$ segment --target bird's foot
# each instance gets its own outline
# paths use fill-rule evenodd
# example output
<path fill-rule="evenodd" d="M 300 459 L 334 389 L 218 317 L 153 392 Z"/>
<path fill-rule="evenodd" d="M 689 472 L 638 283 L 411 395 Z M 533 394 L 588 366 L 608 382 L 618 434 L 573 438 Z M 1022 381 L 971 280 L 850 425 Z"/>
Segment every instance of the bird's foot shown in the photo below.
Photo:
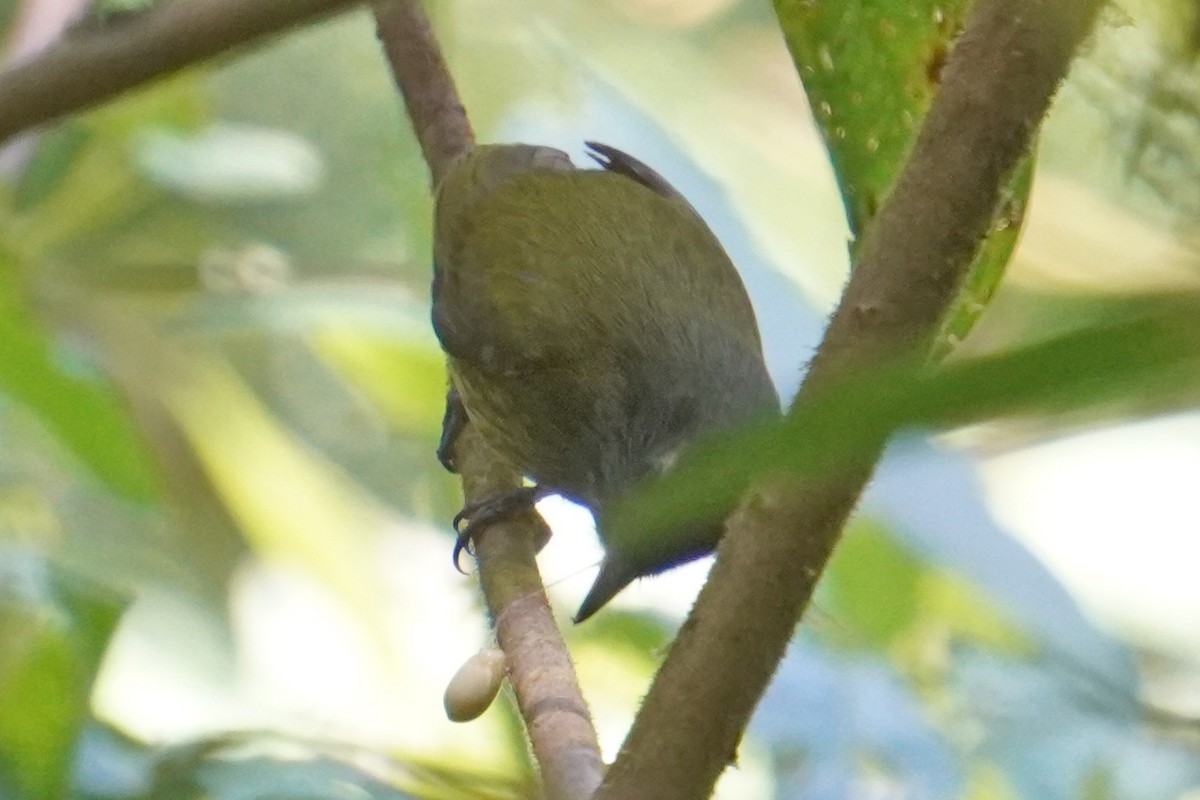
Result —
<path fill-rule="evenodd" d="M 453 450 L 455 442 L 469 420 L 468 415 L 457 390 L 452 385 L 447 392 L 446 403 L 442 426 L 442 431 L 436 453 L 439 461 L 448 472 L 455 473 L 457 469 L 453 459 Z"/>
<path fill-rule="evenodd" d="M 498 493 L 484 498 L 477 502 L 464 507 L 454 518 L 452 523 L 458 534 L 453 551 L 452 559 L 456 569 L 465 574 L 459 563 L 461 553 L 465 550 L 469 554 L 474 555 L 473 541 L 489 526 L 531 508 L 547 491 L 537 486 L 529 486 Z"/>

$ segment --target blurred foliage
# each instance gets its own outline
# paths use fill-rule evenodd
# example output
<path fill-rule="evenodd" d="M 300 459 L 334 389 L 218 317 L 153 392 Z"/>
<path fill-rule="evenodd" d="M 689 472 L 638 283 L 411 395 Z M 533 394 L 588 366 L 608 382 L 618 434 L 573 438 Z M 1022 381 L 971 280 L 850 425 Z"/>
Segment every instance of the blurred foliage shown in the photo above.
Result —
<path fill-rule="evenodd" d="M 440 685 L 486 636 L 469 585 L 449 569 L 449 520 L 459 491 L 433 458 L 445 382 L 426 302 L 430 240 L 428 179 L 364 12 L 307 27 L 220 65 L 189 70 L 46 130 L 0 154 L 0 796 L 18 798 L 529 797 L 532 769 L 510 696 L 470 726 L 452 727 L 441 718 Z M 1128 647 L 1091 628 L 1035 559 L 993 528 L 950 531 L 957 549 L 929 546 L 936 524 L 913 523 L 891 508 L 866 512 L 848 529 L 811 614 L 755 719 L 724 797 L 837 798 L 886 792 L 925 798 L 1170 798 L 1199 778 L 1191 745 L 1149 726 Z M 804 150 L 795 73 L 773 62 L 781 25 L 836 175 L 851 233 L 860 234 L 889 190 L 934 92 L 967 3 L 777 3 L 776 13 L 748 1 L 532 3 L 517 10 L 490 0 L 430 4 L 481 139 L 576 138 L 575 123 L 653 158 L 707 215 L 741 266 L 773 262 L 804 286 L 821 269 L 841 280 L 842 234 Z M 1010 291 L 943 367 L 897 363 L 830 393 L 800 417 L 719 440 L 685 460 L 672 478 L 610 510 L 607 523 L 642 531 L 727 502 L 754 476 L 779 469 L 819 474 L 859 457 L 897 429 L 923 431 L 999 422 L 1027 437 L 1196 405 L 1200 304 L 1193 295 L 1084 298 Z M 1093 39 L 1060 99 L 1073 121 L 1048 133 L 1041 159 L 1129 205 L 1153 199 L 1151 218 L 1164 229 L 1194 224 L 1195 5 L 1181 0 L 1125 0 Z M 605 740 L 618 741 L 675 627 L 656 614 L 615 609 L 567 634 Z M 1033 174 L 1032 158 L 1018 174 L 939 346 L 962 337 L 994 292 L 1015 242 Z M 747 267 L 761 317 L 787 323 L 769 347 L 805 359 L 796 331 L 822 314 Z M 978 487 L 933 494 L 907 462 L 899 480 L 909 508 L 980 501 Z M 827 227 L 825 242 L 797 255 L 798 229 Z M 14 4 L 0 4 L 0 41 L 11 35 Z M 118 634 L 115 590 L 134 599 Z M 104 19 L 135 4 L 117 0 L 97 5 Z"/>
<path fill-rule="evenodd" d="M 211 798 L 215 800 L 329 798 L 351 796 L 379 800 L 504 800 L 529 796 L 529 786 L 464 768 L 448 770 L 435 765 L 380 758 L 344 747 L 262 733 L 241 733 L 193 742 L 159 751 L 148 765 L 146 798 Z"/>
<path fill-rule="evenodd" d="M 88 716 L 92 684 L 124 604 L 107 593 L 63 574 L 42 559 L 6 545 L 0 563 L 0 784 L 5 796 L 45 800 L 67 796 L 72 752 Z"/>
<path fill-rule="evenodd" d="M 0 251 L 0 387 L 10 396 L 34 409 L 74 452 L 116 491 L 141 499 L 150 499 L 156 490 L 149 455 L 115 392 L 88 373 L 90 366 L 77 357 L 73 365 L 69 353 L 56 353 L 29 313 L 19 290 L 16 259 Z"/>
<path fill-rule="evenodd" d="M 614 503 L 605 517 L 611 536 L 665 536 L 683 520 L 697 522 L 736 501 L 750 483 L 779 473 L 813 477 L 836 473 L 874 455 L 890 433 L 905 427 L 947 429 L 999 418 L 1027 415 L 1093 418 L 1102 413 L 1126 413 L 1140 406 L 1161 410 L 1167 402 L 1190 408 L 1200 390 L 1200 299 L 1175 296 L 1148 300 L 1130 319 L 1110 321 L 1008 351 L 956 361 L 940 369 L 928 369 L 921 354 L 909 354 L 874 368 L 870 374 L 851 377 L 778 421 L 765 422 L 720 436 L 684 455 L 671 473 L 644 485 Z"/>
<path fill-rule="evenodd" d="M 506 778 L 461 767 L 452 770 L 419 761 L 401 761 L 335 744 L 262 732 L 221 735 L 169 747 L 149 747 L 127 737 L 110 725 L 90 720 L 83 729 L 75 759 L 74 771 L 78 797 L 96 800 L 137 797 L 143 800 L 180 800 L 184 798 L 208 798 L 212 800 L 307 800 L 352 797 L 376 800 L 508 800 L 529 796 L 529 787 Z"/>

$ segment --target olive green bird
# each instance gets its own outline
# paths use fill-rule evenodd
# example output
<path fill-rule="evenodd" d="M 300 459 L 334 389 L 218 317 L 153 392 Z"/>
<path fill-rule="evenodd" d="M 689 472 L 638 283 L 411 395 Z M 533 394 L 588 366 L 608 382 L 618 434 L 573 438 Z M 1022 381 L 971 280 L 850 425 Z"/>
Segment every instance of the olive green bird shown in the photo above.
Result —
<path fill-rule="evenodd" d="M 724 528 L 721 518 L 672 532 L 669 537 L 615 539 L 605 531 L 604 508 L 643 478 L 669 471 L 682 451 L 699 437 L 779 410 L 778 398 L 765 366 L 755 316 L 739 275 L 714 235 L 686 200 L 652 169 L 615 148 L 589 142 L 590 154 L 604 169 L 579 170 L 561 150 L 529 145 L 480 146 L 462 159 L 437 187 L 434 232 L 433 326 L 450 362 L 451 385 L 439 456 L 448 469 L 455 435 L 469 419 L 490 446 L 520 467 L 534 483 L 467 506 L 455 519 L 456 529 L 464 520 L 453 558 L 492 522 L 528 507 L 543 495 L 558 494 L 592 509 L 606 552 L 599 574 L 575 619 L 587 619 L 635 578 L 655 574 L 713 551 Z"/>

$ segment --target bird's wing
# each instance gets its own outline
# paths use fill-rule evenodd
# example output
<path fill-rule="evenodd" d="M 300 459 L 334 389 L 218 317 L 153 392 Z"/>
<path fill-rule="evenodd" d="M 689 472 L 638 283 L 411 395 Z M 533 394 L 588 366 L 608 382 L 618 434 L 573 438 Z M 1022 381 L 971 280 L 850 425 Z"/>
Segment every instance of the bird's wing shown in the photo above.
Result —
<path fill-rule="evenodd" d="M 695 269 L 696 287 L 710 294 L 708 302 L 731 310 L 730 320 L 733 324 L 730 333 L 740 339 L 750 353 L 762 351 L 756 318 L 743 283 L 715 236 L 694 207 L 658 172 L 633 156 L 615 147 L 590 141 L 585 143 L 589 150 L 588 155 L 607 171 L 628 177 L 645 187 L 687 209 L 692 218 L 690 229 L 684 230 L 678 249 L 681 260 Z M 713 258 L 714 248 L 725 258 Z"/>
<path fill-rule="evenodd" d="M 663 177 L 653 169 L 631 155 L 617 148 L 597 142 L 589 141 L 584 143 L 589 151 L 587 155 L 603 168 L 608 171 L 623 175 L 634 180 L 659 194 L 669 198 L 687 202 L 685 198 Z"/>

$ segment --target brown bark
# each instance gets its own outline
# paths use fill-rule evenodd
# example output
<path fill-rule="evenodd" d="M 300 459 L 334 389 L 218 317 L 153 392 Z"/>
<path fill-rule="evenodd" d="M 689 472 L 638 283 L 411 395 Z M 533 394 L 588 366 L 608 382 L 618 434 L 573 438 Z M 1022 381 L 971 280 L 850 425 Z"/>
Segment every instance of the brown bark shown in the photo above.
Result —
<path fill-rule="evenodd" d="M 860 245 L 855 269 L 791 413 L 850 376 L 866 374 L 887 355 L 927 348 L 997 210 L 1005 179 L 1024 154 L 1077 47 L 1090 30 L 1101 0 L 977 0 L 968 24 L 945 64 L 941 87 L 898 181 Z M 602 800 L 692 800 L 707 797 L 732 754 L 793 633 L 846 520 L 871 473 L 883 443 L 838 475 L 801 483 L 779 480 L 753 491 L 730 522 L 710 578 L 661 669 L 623 747 L 596 797 Z"/>

